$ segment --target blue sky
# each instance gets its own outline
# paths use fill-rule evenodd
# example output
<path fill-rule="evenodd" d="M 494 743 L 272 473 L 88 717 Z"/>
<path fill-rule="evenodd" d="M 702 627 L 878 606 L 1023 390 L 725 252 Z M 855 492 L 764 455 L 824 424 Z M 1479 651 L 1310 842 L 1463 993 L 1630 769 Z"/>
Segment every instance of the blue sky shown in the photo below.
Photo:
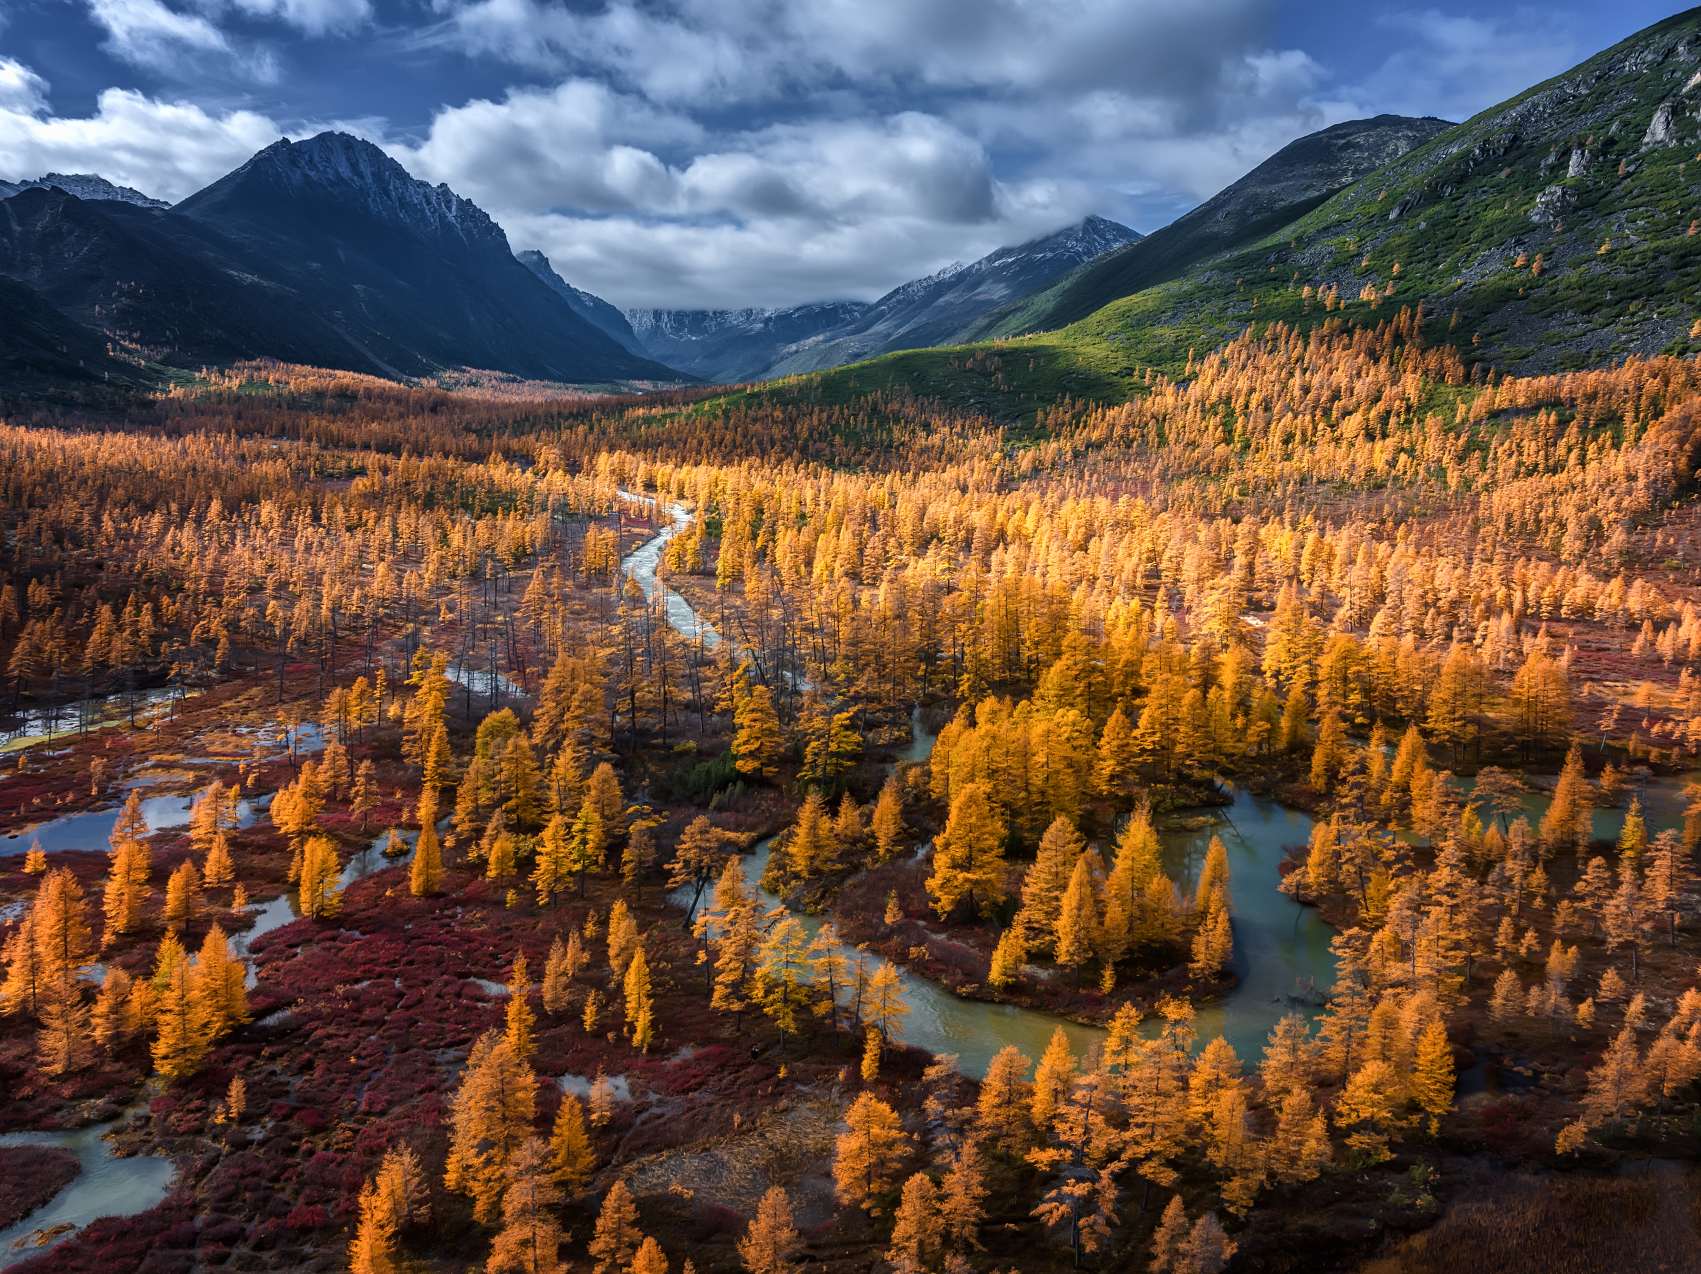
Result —
<path fill-rule="evenodd" d="M 1667 6 L 1625 2 L 1406 6 L 1370 0 L 598 0 L 0 0 L 0 178 L 89 170 L 173 201 L 194 192 L 282 134 L 298 138 L 335 126 L 375 140 L 423 180 L 446 182 L 497 216 L 517 249 L 540 247 L 568 280 L 624 306 L 768 306 L 877 295 L 900 282 L 1098 213 L 1149 232 L 1201 201 L 1297 136 L 1340 121 L 1385 112 L 1463 119 L 1674 12 Z"/>

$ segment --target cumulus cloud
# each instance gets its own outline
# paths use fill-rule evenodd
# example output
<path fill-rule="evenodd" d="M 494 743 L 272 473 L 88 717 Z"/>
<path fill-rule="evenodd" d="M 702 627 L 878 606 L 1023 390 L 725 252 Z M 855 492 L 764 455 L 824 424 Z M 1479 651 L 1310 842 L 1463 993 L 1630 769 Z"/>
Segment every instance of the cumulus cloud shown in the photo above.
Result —
<path fill-rule="evenodd" d="M 1185 7 L 1148 0 L 673 0 L 654 5 L 618 0 L 592 10 L 546 0 L 434 0 L 442 21 L 419 41 L 558 74 L 560 83 L 443 109 L 420 144 L 392 150 L 428 179 L 447 182 L 535 238 L 572 280 L 623 303 L 751 305 L 876 295 L 903 280 L 1101 212 L 1150 230 L 1219 189 L 1300 133 L 1335 121 L 1309 99 L 1324 72 L 1303 53 L 1269 51 L 1257 39 L 1263 0 L 1205 0 Z M 727 119 L 763 119 L 762 125 L 728 126 Z"/>
<path fill-rule="evenodd" d="M 252 111 L 234 111 L 216 116 L 191 103 L 159 101 L 131 90 L 109 89 L 100 94 L 94 115 L 83 119 L 47 116 L 39 96 L 33 109 L 27 99 L 20 108 L 4 95 L 13 73 L 0 62 L 0 173 L 16 179 L 35 177 L 49 171 L 99 173 L 110 180 L 174 202 L 212 182 L 282 135 L 274 121 Z M 47 87 L 32 76 L 42 92 Z"/>
<path fill-rule="evenodd" d="M 1576 60 L 1567 20 L 1366 11 L 1364 44 L 1393 50 L 1370 74 L 1337 74 L 1300 49 L 1272 47 L 1265 33 L 1275 0 L 588 0 L 428 0 L 425 26 L 387 28 L 365 51 L 377 106 L 401 55 L 429 67 L 455 66 L 472 88 L 402 135 L 376 113 L 357 127 L 424 179 L 447 183 L 497 216 L 517 248 L 541 247 L 569 280 L 625 305 L 744 306 L 874 296 L 901 282 L 1099 212 L 1149 232 L 1208 197 L 1301 134 L 1383 110 L 1461 118 Z M 26 66 L 0 58 L 0 165 L 21 176 L 48 168 L 87 169 L 174 199 L 216 177 L 285 130 L 269 116 L 109 89 L 88 120 L 52 117 L 45 83 Z M 85 0 L 115 55 L 174 80 L 181 93 L 213 80 L 206 67 L 265 80 L 287 32 L 319 39 L 345 37 L 376 22 L 373 0 Z"/>
<path fill-rule="evenodd" d="M 513 91 L 503 102 L 479 101 L 441 112 L 418 147 L 392 146 L 390 152 L 425 180 L 444 181 L 497 215 L 520 247 L 541 246 L 572 281 L 626 305 L 777 305 L 817 299 L 873 296 L 940 265 L 1056 228 L 1089 211 L 1087 192 L 1077 184 L 1054 182 L 1000 183 L 984 146 L 955 126 L 926 112 L 902 111 L 881 117 L 784 123 L 746 131 L 711 133 L 689 117 L 587 80 L 572 80 L 552 90 Z"/>
<path fill-rule="evenodd" d="M 0 112 L 30 116 L 46 110 L 49 84 L 30 68 L 12 58 L 0 57 Z"/>

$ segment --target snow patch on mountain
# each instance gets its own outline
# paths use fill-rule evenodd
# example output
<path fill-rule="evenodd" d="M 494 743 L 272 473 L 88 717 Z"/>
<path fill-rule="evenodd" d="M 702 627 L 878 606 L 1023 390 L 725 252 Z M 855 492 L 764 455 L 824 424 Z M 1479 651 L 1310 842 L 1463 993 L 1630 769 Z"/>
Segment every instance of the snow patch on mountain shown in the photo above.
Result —
<path fill-rule="evenodd" d="M 153 198 L 131 187 L 120 186 L 96 174 L 71 174 L 49 173 L 41 177 L 13 182 L 0 180 L 0 199 L 8 198 L 25 189 L 61 189 L 81 200 L 112 200 L 143 207 L 166 208 L 171 205 L 166 201 Z"/>

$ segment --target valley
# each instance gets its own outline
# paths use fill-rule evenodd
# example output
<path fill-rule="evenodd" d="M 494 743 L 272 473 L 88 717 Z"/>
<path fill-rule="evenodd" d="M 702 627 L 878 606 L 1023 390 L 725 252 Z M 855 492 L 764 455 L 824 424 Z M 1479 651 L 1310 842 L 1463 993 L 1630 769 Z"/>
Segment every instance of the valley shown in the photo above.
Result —
<path fill-rule="evenodd" d="M 0 1268 L 22 1274 L 342 1270 L 358 1274 L 957 1274 L 1683 1270 L 1693 1266 L 1701 1187 L 1701 321 L 1693 313 L 1701 154 L 1701 14 L 1680 14 L 1463 123 L 1383 114 L 1306 134 L 1151 235 L 1095 215 L 863 299 L 705 309 L 618 306 L 569 280 L 570 261 L 346 131 L 279 141 L 175 204 L 85 173 L 0 185 Z"/>

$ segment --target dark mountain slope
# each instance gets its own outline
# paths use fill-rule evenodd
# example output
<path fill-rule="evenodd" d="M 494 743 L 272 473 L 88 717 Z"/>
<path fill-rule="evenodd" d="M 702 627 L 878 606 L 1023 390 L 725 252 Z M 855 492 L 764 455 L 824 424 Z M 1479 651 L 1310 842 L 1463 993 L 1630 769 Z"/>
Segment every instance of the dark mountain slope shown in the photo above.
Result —
<path fill-rule="evenodd" d="M 60 189 L 30 188 L 0 202 L 0 272 L 27 283 L 69 317 L 144 357 L 181 367 L 261 356 L 396 377 L 467 365 L 533 379 L 587 383 L 679 380 L 678 374 L 630 351 L 577 313 L 510 253 L 503 230 L 470 202 L 414 179 L 374 146 L 342 135 L 326 134 L 304 143 L 269 146 L 233 173 L 169 210 L 104 199 L 84 201 Z"/>
<path fill-rule="evenodd" d="M 442 366 L 471 365 L 538 379 L 587 381 L 634 378 L 678 379 L 668 370 L 635 355 L 583 318 L 511 254 L 504 232 L 481 210 L 447 188 L 415 180 L 377 147 L 346 135 L 327 133 L 301 143 L 277 142 L 224 178 L 176 206 L 172 213 L 222 235 L 255 274 L 290 289 L 372 360 L 412 375 Z"/>
<path fill-rule="evenodd" d="M 553 268 L 545 254 L 536 250 L 527 250 L 516 254 L 516 258 L 581 317 L 611 337 L 629 351 L 643 358 L 647 353 L 624 315 L 618 308 L 599 297 L 568 284 Z"/>
<path fill-rule="evenodd" d="M 134 367 L 108 355 L 105 341 L 96 333 L 68 318 L 37 291 L 17 280 L 0 276 L 0 402 L 42 397 L 65 401 L 100 402 L 126 394 L 138 374 Z"/>
<path fill-rule="evenodd" d="M 1211 199 L 1151 235 L 1087 263 L 1039 292 L 1019 298 L 954 334 L 959 343 L 1001 335 L 1054 328 L 1079 319 L 1114 300 L 1177 277 L 1203 259 L 1255 240 L 1304 214 L 1344 187 L 1453 126 L 1445 120 L 1384 115 L 1366 120 L 1344 122 L 1292 142 Z"/>

